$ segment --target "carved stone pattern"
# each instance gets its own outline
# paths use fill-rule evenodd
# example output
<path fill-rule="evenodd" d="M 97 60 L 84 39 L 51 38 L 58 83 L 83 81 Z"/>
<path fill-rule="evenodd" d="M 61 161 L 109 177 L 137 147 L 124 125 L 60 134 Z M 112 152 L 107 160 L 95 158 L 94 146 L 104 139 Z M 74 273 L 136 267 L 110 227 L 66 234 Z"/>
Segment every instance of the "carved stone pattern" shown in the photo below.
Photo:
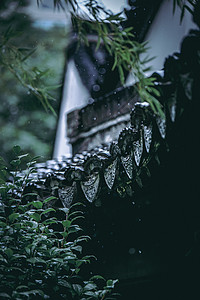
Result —
<path fill-rule="evenodd" d="M 135 141 L 133 144 L 134 151 L 134 155 L 135 161 L 137 166 L 139 166 L 143 151 L 143 142 L 142 135 L 141 135 L 139 140 Z"/>
<path fill-rule="evenodd" d="M 122 164 L 130 180 L 131 178 L 132 180 L 133 172 L 133 167 L 132 152 L 131 154 L 125 157 L 121 156 L 121 158 Z"/>
<path fill-rule="evenodd" d="M 104 171 L 104 175 L 105 181 L 107 185 L 110 188 L 108 189 L 112 189 L 114 182 L 116 174 L 117 159 L 115 159 L 112 164 L 109 165 Z"/>
<path fill-rule="evenodd" d="M 158 127 L 160 133 L 162 138 L 164 139 L 166 135 L 166 118 L 164 117 L 165 118 L 159 117 L 157 117 L 156 120 Z"/>
<path fill-rule="evenodd" d="M 99 183 L 100 179 L 99 174 L 95 175 L 91 174 L 93 175 L 90 175 L 88 180 L 86 181 L 82 181 L 81 183 L 81 187 L 86 198 L 89 202 L 93 202 L 95 198 L 98 191 Z"/>
<path fill-rule="evenodd" d="M 149 153 L 152 140 L 152 124 L 151 124 L 148 126 L 144 125 L 144 139 L 146 150 L 148 153 Z"/>
<path fill-rule="evenodd" d="M 61 201 L 64 207 L 69 208 L 70 208 L 70 206 L 73 200 L 75 192 L 75 183 L 73 183 L 73 185 L 69 187 L 70 186 L 63 187 L 60 189 L 58 189 L 58 194 Z"/>

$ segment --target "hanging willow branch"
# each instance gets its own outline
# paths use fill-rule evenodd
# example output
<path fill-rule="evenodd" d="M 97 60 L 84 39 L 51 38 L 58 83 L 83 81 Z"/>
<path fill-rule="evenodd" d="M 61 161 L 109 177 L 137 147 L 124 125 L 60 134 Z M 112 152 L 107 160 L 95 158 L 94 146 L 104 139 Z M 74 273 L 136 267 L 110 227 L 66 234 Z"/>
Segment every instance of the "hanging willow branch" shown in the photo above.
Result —
<path fill-rule="evenodd" d="M 16 37 L 16 32 L 10 26 L 0 37 L 0 65 L 9 70 L 15 77 L 19 81 L 21 85 L 27 89 L 29 93 L 35 96 L 41 103 L 46 111 L 50 110 L 55 116 L 56 113 L 52 106 L 50 102 L 57 100 L 48 92 L 60 86 L 51 86 L 47 87 L 44 83 L 44 78 L 49 74 L 50 70 L 41 70 L 37 67 L 29 68 L 27 62 L 27 61 L 34 53 L 37 50 L 23 47 L 17 47 L 12 43 L 12 39 Z"/>
<path fill-rule="evenodd" d="M 145 66 L 151 59 L 147 58 L 141 60 L 141 55 L 147 52 L 147 43 L 138 43 L 134 38 L 132 27 L 126 28 L 122 28 L 121 24 L 124 19 L 122 13 L 114 14 L 103 6 L 100 1 L 94 0 L 88 0 L 84 1 L 84 10 L 80 5 L 81 1 L 73 0 L 54 0 L 54 6 L 65 10 L 63 2 L 66 4 L 71 13 L 72 20 L 72 24 L 75 24 L 78 32 L 79 43 L 83 42 L 88 44 L 87 35 L 84 24 L 87 23 L 87 28 L 89 28 L 98 35 L 97 50 L 103 40 L 104 45 L 109 53 L 114 59 L 112 70 L 116 68 L 118 69 L 121 82 L 124 86 L 125 80 L 125 71 L 132 73 L 135 83 L 135 87 L 142 101 L 147 101 L 150 105 L 154 113 L 164 116 L 163 110 L 160 103 L 157 99 L 160 96 L 158 90 L 154 88 L 154 78 L 147 78 L 145 74 L 148 71 Z M 195 0 L 173 0 L 173 8 L 175 12 L 176 6 L 181 7 L 181 22 L 187 9 L 192 14 L 194 9 L 192 9 L 196 2 Z M 38 4 L 42 0 L 37 0 Z"/>
<path fill-rule="evenodd" d="M 140 55 L 147 52 L 147 43 L 138 43 L 134 38 L 132 27 L 126 28 L 122 28 L 121 24 L 125 20 L 122 16 L 122 13 L 114 14 L 109 10 L 108 10 L 96 0 L 86 0 L 84 3 L 84 9 L 80 5 L 81 1 L 71 0 L 65 0 L 65 3 L 70 11 L 72 19 L 72 23 L 78 33 L 79 44 L 82 43 L 89 44 L 87 38 L 88 32 L 85 28 L 89 29 L 89 31 L 97 33 L 98 39 L 96 49 L 103 43 L 108 52 L 114 58 L 113 70 L 117 67 L 122 85 L 125 85 L 125 74 L 127 71 L 133 75 L 135 83 L 135 87 L 142 101 L 148 101 L 153 111 L 157 114 L 163 116 L 163 113 L 161 105 L 157 99 L 159 96 L 159 92 L 155 89 L 153 84 L 154 78 L 146 78 L 145 71 L 147 73 L 146 64 L 150 59 L 148 57 L 142 60 Z M 65 9 L 63 3 L 59 0 L 54 0 L 54 6 Z M 40 0 L 38 0 L 39 4 Z"/>
<path fill-rule="evenodd" d="M 182 22 L 183 19 L 185 15 L 186 10 L 187 11 L 193 15 L 193 10 L 197 2 L 196 0 L 173 0 L 173 12 L 175 12 L 177 5 L 181 10 L 180 22 Z"/>

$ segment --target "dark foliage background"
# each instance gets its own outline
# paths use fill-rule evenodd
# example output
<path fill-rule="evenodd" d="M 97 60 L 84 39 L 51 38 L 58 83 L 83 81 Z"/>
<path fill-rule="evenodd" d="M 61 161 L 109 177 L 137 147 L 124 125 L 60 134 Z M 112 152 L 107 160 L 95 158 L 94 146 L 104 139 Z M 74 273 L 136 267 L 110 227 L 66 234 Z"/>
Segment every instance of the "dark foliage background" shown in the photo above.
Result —
<path fill-rule="evenodd" d="M 41 155 L 43 161 L 51 158 L 56 127 L 57 117 L 50 112 L 45 111 L 40 101 L 18 82 L 14 75 L 2 64 L 0 64 L 1 81 L 0 82 L 0 99 L 1 103 L 0 108 L 0 155 L 4 157 L 6 161 L 10 160 L 12 155 L 11 149 L 15 144 L 20 144 L 22 148 L 33 156 Z M 16 0 L 1 0 L 0 5 L 0 28 L 1 44 L 6 31 L 8 32 L 9 42 L 17 48 L 23 49 L 20 51 L 36 50 L 26 61 L 26 66 L 35 76 L 35 80 L 38 80 L 46 86 L 56 86 L 62 83 L 65 60 L 65 48 L 67 44 L 67 36 L 65 27 L 56 26 L 46 29 L 35 27 L 31 18 L 22 11 L 22 7 L 28 4 L 27 0 L 20 1 Z M 52 89 L 51 93 L 55 100 L 50 103 L 57 114 L 58 113 L 61 88 Z M 4 50 L 3 46 L 0 50 L 0 61 Z"/>

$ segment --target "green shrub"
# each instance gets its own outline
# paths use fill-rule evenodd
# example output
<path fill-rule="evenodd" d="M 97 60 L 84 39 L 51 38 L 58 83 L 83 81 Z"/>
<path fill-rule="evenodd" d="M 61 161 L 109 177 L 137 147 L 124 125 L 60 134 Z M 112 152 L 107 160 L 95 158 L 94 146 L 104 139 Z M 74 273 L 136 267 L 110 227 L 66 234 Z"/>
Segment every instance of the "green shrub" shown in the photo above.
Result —
<path fill-rule="evenodd" d="M 92 256 L 85 256 L 81 255 L 84 244 L 89 238 L 88 236 L 81 236 L 81 228 L 75 223 L 74 212 L 72 213 L 65 208 L 54 208 L 49 205 L 55 197 L 51 196 L 45 199 L 40 199 L 39 195 L 33 193 L 25 194 L 27 184 L 31 183 L 30 174 L 35 172 L 34 166 L 35 162 L 34 159 L 27 164 L 27 170 L 20 176 L 20 166 L 21 162 L 27 155 L 20 155 L 21 151 L 19 147 L 15 147 L 16 158 L 11 162 L 12 172 L 9 172 L 1 159 L 0 164 L 0 192 L 1 196 L 0 201 L 0 299 L 57 299 L 116 299 L 112 291 L 117 280 L 109 280 L 106 282 L 104 278 L 97 275 L 87 280 L 82 278 L 79 274 L 85 263 L 91 262 Z M 30 201 L 24 201 L 28 197 Z M 76 216 L 80 214 L 77 210 Z"/>

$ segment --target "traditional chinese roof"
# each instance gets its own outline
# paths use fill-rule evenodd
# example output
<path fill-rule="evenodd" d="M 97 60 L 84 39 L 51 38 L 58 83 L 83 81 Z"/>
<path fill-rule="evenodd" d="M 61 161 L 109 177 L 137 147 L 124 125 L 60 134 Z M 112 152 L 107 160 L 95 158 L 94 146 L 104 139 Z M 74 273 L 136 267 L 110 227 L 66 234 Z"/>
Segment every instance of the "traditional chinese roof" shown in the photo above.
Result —
<path fill-rule="evenodd" d="M 85 151 L 70 158 L 64 157 L 58 160 L 52 160 L 37 165 L 38 171 L 35 175 L 35 186 L 47 193 L 55 194 L 61 201 L 64 207 L 69 207 L 73 201 L 84 199 L 90 203 L 100 204 L 101 197 L 105 193 L 116 193 L 122 197 L 133 194 L 135 189 L 142 186 L 144 179 L 150 175 L 152 162 L 158 159 L 157 155 L 159 147 L 170 143 L 171 136 L 176 128 L 180 124 L 183 113 L 195 99 L 197 93 L 195 92 L 197 79 L 199 78 L 199 70 L 200 66 L 198 61 L 199 41 L 199 31 L 192 31 L 188 37 L 183 41 L 180 54 L 176 54 L 168 58 L 165 63 L 164 74 L 163 78 L 156 74 L 155 87 L 159 90 L 161 95 L 158 100 L 161 104 L 164 112 L 163 116 L 154 113 L 150 105 L 146 102 L 143 103 L 137 102 L 130 112 L 131 125 L 123 129 L 116 140 L 109 145 L 98 147 L 90 151 Z M 193 42 L 195 47 L 188 48 L 188 43 Z"/>
<path fill-rule="evenodd" d="M 137 102 L 131 113 L 131 126 L 122 130 L 117 141 L 114 141 L 111 145 L 97 148 L 91 151 L 86 151 L 71 158 L 64 157 L 60 160 L 52 160 L 38 165 L 38 173 L 35 178 L 37 182 L 41 182 L 45 185 L 49 185 L 53 187 L 57 185 L 58 193 L 63 205 L 67 207 L 79 196 L 77 192 L 82 192 L 87 201 L 92 202 L 98 201 L 101 189 L 107 189 L 108 192 L 114 190 L 121 194 L 120 187 L 125 177 L 129 184 L 126 192 L 132 194 L 132 184 L 140 184 L 140 174 L 147 166 L 153 151 L 154 153 L 159 145 L 155 141 L 157 135 L 163 140 L 166 135 L 166 116 L 162 118 L 153 114 L 148 103 L 141 103 Z M 168 113 L 171 117 L 172 123 L 175 119 L 175 102 L 168 108 Z M 51 181 L 55 183 L 48 183 Z"/>

